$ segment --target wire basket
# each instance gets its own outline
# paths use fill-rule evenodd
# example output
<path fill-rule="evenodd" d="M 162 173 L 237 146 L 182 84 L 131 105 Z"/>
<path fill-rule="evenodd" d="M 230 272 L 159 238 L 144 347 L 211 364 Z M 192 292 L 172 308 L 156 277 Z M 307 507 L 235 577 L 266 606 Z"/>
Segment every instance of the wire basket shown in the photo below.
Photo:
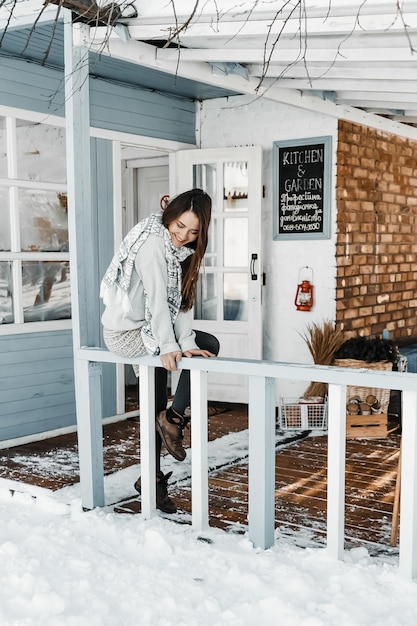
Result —
<path fill-rule="evenodd" d="M 327 430 L 327 399 L 324 399 L 323 403 L 311 403 L 303 399 L 295 398 L 281 398 L 281 402 L 279 408 L 279 425 L 282 430 Z"/>

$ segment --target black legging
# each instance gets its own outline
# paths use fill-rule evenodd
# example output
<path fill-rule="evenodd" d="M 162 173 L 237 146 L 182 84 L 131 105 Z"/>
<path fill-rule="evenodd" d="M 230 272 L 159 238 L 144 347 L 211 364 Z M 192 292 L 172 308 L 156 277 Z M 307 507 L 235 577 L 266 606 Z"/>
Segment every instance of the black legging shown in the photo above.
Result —
<path fill-rule="evenodd" d="M 185 410 L 190 404 L 190 370 L 182 370 L 180 376 L 175 395 L 173 399 L 172 406 L 176 413 L 183 416 Z M 157 367 L 155 370 L 155 402 L 156 414 L 166 409 L 168 397 L 167 390 L 167 377 L 168 373 L 166 369 Z M 196 329 L 195 333 L 196 335 L 195 339 L 198 349 L 207 350 L 217 356 L 219 352 L 220 346 L 217 338 L 210 334 Z M 156 470 L 160 471 L 160 455 L 162 444 L 161 438 L 158 432 L 156 432 Z"/>

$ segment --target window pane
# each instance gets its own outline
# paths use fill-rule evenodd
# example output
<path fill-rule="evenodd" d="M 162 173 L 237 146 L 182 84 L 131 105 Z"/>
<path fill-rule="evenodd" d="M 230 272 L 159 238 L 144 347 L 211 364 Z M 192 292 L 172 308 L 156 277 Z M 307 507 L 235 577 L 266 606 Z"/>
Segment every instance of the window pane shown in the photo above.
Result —
<path fill-rule="evenodd" d="M 0 187 L 0 251 L 10 251 L 11 242 L 10 235 L 10 220 L 9 197 L 9 192 L 8 188 Z"/>
<path fill-rule="evenodd" d="M 248 264 L 248 218 L 243 218 L 233 217 L 224 219 L 224 265 L 227 267 L 246 267 Z"/>
<path fill-rule="evenodd" d="M 8 261 L 2 261 L 0 264 L 0 323 L 5 324 L 12 323 L 14 322 L 12 292 L 12 262 Z"/>
<path fill-rule="evenodd" d="M 216 212 L 217 182 L 217 175 L 216 166 L 212 164 L 195 164 L 193 167 L 193 174 L 194 186 L 197 188 L 201 188 L 209 194 L 212 200 L 212 208 L 213 212 Z"/>
<path fill-rule="evenodd" d="M 230 162 L 224 164 L 224 189 L 225 211 L 248 211 L 248 166 L 247 162 Z"/>
<path fill-rule="evenodd" d="M 68 262 L 31 261 L 22 263 L 24 322 L 45 321 L 64 319 L 69 319 L 71 315 L 70 288 L 70 275 Z"/>
<path fill-rule="evenodd" d="M 208 243 L 206 251 L 204 258 L 204 267 L 212 267 L 217 266 L 218 261 L 217 258 L 217 228 L 218 226 L 216 218 L 212 218 L 209 229 L 208 238 Z"/>
<path fill-rule="evenodd" d="M 66 184 L 66 160 L 65 137 L 65 129 L 43 124 L 20 120 L 16 120 L 18 178 L 26 180 L 43 181 Z"/>
<path fill-rule="evenodd" d="M 195 305 L 194 316 L 195 319 L 208 320 L 215 320 L 217 317 L 216 311 L 217 303 L 217 293 L 216 282 L 214 274 L 208 273 L 200 275 L 197 287 L 197 296 Z"/>
<path fill-rule="evenodd" d="M 5 118 L 0 115 L 0 177 L 5 178 L 7 177 L 8 170 L 7 163 L 7 148 L 6 129 Z"/>
<path fill-rule="evenodd" d="M 26 251 L 68 251 L 68 231 L 67 198 L 66 194 L 49 191 L 43 191 L 19 189 L 19 207 L 21 234 L 21 250 Z"/>
<path fill-rule="evenodd" d="M 247 321 L 248 282 L 248 275 L 245 273 L 226 273 L 224 276 L 224 320 Z"/>

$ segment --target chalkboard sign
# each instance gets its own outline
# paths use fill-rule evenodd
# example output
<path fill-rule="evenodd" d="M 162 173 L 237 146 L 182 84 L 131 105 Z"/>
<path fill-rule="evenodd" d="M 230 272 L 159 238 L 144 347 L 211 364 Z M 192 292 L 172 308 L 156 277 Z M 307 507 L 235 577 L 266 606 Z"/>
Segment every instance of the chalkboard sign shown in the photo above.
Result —
<path fill-rule="evenodd" d="M 273 142 L 273 202 L 274 240 L 283 239 L 322 239 L 330 237 L 331 141 L 331 136 L 321 137 L 297 140 Z"/>

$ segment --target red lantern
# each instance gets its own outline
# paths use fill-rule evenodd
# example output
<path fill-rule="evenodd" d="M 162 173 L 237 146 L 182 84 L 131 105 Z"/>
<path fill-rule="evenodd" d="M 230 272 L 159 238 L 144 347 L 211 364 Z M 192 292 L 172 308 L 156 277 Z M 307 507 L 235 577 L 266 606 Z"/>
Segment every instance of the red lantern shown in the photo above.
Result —
<path fill-rule="evenodd" d="M 313 306 L 314 302 L 313 292 L 314 288 L 311 281 L 306 279 L 300 280 L 300 276 L 302 269 L 306 269 L 311 271 L 311 280 L 312 278 L 312 269 L 305 265 L 305 268 L 301 268 L 299 275 L 299 282 L 294 302 L 297 310 L 306 312 L 310 311 Z"/>

